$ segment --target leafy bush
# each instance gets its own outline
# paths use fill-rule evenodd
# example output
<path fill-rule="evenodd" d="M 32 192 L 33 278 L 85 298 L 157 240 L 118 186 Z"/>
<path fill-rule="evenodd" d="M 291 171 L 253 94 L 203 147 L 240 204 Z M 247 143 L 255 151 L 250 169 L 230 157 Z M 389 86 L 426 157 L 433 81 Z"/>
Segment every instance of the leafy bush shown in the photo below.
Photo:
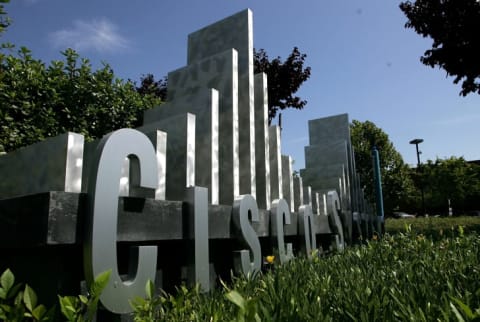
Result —
<path fill-rule="evenodd" d="M 255 321 L 401 321 L 405 320 L 420 321 L 473 319 L 480 311 L 470 308 L 480 308 L 480 288 L 479 271 L 480 237 L 476 234 L 464 235 L 460 228 L 459 236 L 435 242 L 422 235 L 418 235 L 410 231 L 393 236 L 388 235 L 381 240 L 370 242 L 365 246 L 352 247 L 343 253 L 324 258 L 316 257 L 313 261 L 299 258 L 254 278 L 235 278 L 231 286 L 224 286 L 224 290 L 217 290 L 208 295 L 198 293 L 198 288 L 190 289 L 181 287 L 177 296 L 163 294 L 145 301 L 155 301 L 155 319 L 142 318 L 136 321 Z M 137 315 L 140 308 L 134 304 Z"/>
<path fill-rule="evenodd" d="M 405 231 L 406 225 L 410 226 L 411 231 L 417 234 L 421 234 L 433 239 L 438 240 L 448 237 L 452 238 L 458 236 L 460 225 L 466 234 L 474 232 L 480 234 L 480 217 L 429 217 L 427 218 L 422 217 L 413 219 L 387 219 L 385 222 L 385 228 L 388 233 L 393 234 L 397 234 Z"/>
<path fill-rule="evenodd" d="M 81 59 L 73 49 L 67 49 L 62 53 L 66 61 L 52 61 L 48 67 L 41 61 L 33 58 L 30 51 L 22 46 L 15 55 L 0 53 L 0 145 L 8 152 L 44 139 L 71 131 L 85 135 L 87 140 L 101 137 L 105 134 L 120 128 L 133 127 L 141 125 L 144 110 L 159 104 L 160 100 L 151 95 L 141 95 L 136 91 L 135 84 L 130 81 L 125 82 L 115 77 L 112 69 L 106 64 L 100 69 L 92 71 L 90 62 L 86 59 Z M 3 45 L 3 51 L 12 50 L 13 46 Z"/>
<path fill-rule="evenodd" d="M 83 295 L 73 296 L 59 296 L 59 301 L 62 314 L 66 317 L 68 322 L 78 322 L 85 321 L 90 322 L 94 320 L 96 313 L 100 296 L 103 290 L 108 283 L 111 271 L 108 271 L 101 273 L 96 277 L 87 297 Z"/>
<path fill-rule="evenodd" d="M 15 284 L 15 278 L 13 273 L 8 269 L 0 276 L 0 321 L 7 321 L 15 322 L 28 321 L 56 321 L 55 306 L 47 311 L 46 307 L 41 304 L 37 305 L 37 296 L 34 290 L 27 284 L 23 288 L 21 284 Z M 93 321 L 96 313 L 100 295 L 108 282 L 111 272 L 107 271 L 98 275 L 95 280 L 89 292 L 88 296 L 80 295 L 78 297 L 72 296 L 59 296 L 60 310 L 66 320 L 72 322 Z"/>
<path fill-rule="evenodd" d="M 27 284 L 22 288 L 22 284 L 15 284 L 15 278 L 12 272 L 8 269 L 0 276 L 0 320 L 5 321 L 49 321 L 52 316 L 52 312 L 47 314 L 47 310 L 44 305 L 37 305 L 37 296 L 33 289 Z"/>

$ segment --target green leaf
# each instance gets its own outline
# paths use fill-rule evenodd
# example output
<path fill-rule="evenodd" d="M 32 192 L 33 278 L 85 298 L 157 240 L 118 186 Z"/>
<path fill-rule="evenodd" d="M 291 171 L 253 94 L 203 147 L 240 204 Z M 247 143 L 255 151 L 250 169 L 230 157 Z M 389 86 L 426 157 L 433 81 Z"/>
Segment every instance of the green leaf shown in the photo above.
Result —
<path fill-rule="evenodd" d="M 459 311 L 458 310 L 453 303 L 450 302 L 450 306 L 452 310 L 457 318 L 458 321 L 461 322 L 465 322 L 464 318 L 463 317 Z"/>
<path fill-rule="evenodd" d="M 79 295 L 78 297 L 82 303 L 86 305 L 88 303 L 88 299 L 87 297 L 83 295 Z"/>
<path fill-rule="evenodd" d="M 474 318 L 474 314 L 470 308 L 470 307 L 463 303 L 463 302 L 456 298 L 452 298 L 453 301 L 461 308 L 463 312 L 469 320 Z"/>
<path fill-rule="evenodd" d="M 134 299 L 130 301 L 131 308 L 140 307 L 144 306 L 147 302 L 144 298 L 140 297 L 135 297 Z"/>
<path fill-rule="evenodd" d="M 36 306 L 37 302 L 37 297 L 33 289 L 29 287 L 28 283 L 25 287 L 24 293 L 23 296 L 23 300 L 27 309 L 28 309 L 31 313 Z"/>
<path fill-rule="evenodd" d="M 76 298 L 69 296 L 65 296 L 63 297 L 59 296 L 59 301 L 62 314 L 66 317 L 68 321 L 75 321 L 76 314 L 76 310 L 74 308 L 76 300 Z"/>
<path fill-rule="evenodd" d="M 145 290 L 146 292 L 147 299 L 152 299 L 154 293 L 155 287 L 154 283 L 150 280 L 148 280 L 146 284 Z"/>
<path fill-rule="evenodd" d="M 232 302 L 240 308 L 240 309 L 245 310 L 245 300 L 242 296 L 241 294 L 234 290 L 233 290 L 226 294 L 226 298 Z"/>
<path fill-rule="evenodd" d="M 99 297 L 101 293 L 108 283 L 111 274 L 111 270 L 108 270 L 97 275 L 94 282 L 91 292 L 93 297 Z"/>
<path fill-rule="evenodd" d="M 368 298 L 372 293 L 372 292 L 370 288 L 370 287 L 367 286 L 365 290 L 365 291 L 367 295 Z"/>
<path fill-rule="evenodd" d="M 108 270 L 97 275 L 93 284 L 91 291 L 91 298 L 87 306 L 86 321 L 92 321 L 96 312 L 99 298 L 103 290 L 107 285 L 111 274 L 111 270 Z"/>
<path fill-rule="evenodd" d="M 32 313 L 33 317 L 37 320 L 41 320 L 43 316 L 44 316 L 47 311 L 44 305 L 39 305 L 34 309 Z"/>
<path fill-rule="evenodd" d="M 0 288 L 0 299 L 6 299 L 7 295 L 6 291 L 2 288 Z"/>
<path fill-rule="evenodd" d="M 4 271 L 0 278 L 0 283 L 2 287 L 5 291 L 7 293 L 13 285 L 15 280 L 13 273 L 8 269 Z"/>
<path fill-rule="evenodd" d="M 23 291 L 20 291 L 16 296 L 14 300 L 14 305 L 19 306 L 23 305 L 22 304 L 23 298 Z"/>
<path fill-rule="evenodd" d="M 20 292 L 22 285 L 23 284 L 15 284 L 10 290 L 7 295 L 7 299 L 9 299 L 13 298 Z"/>

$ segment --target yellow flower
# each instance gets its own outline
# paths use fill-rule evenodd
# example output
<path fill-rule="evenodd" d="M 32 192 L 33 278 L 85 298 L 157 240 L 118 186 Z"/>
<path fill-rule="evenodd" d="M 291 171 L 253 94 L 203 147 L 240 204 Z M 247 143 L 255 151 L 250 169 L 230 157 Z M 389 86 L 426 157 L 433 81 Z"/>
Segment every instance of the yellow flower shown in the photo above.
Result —
<path fill-rule="evenodd" d="M 274 255 L 269 255 L 271 256 L 266 256 L 266 259 L 267 263 L 272 264 L 274 263 L 275 257 Z"/>

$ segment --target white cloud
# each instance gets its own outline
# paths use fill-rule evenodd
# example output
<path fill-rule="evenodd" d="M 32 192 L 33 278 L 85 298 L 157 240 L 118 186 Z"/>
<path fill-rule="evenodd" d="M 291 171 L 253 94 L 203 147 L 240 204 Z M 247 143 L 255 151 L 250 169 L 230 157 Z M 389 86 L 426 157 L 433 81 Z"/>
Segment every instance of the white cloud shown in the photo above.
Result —
<path fill-rule="evenodd" d="M 81 51 L 86 51 L 91 50 L 101 52 L 111 52 L 117 50 L 126 48 L 128 44 L 128 40 L 118 33 L 117 26 L 110 22 L 105 17 L 97 20 L 87 21 L 77 20 L 73 22 L 73 27 L 68 29 L 64 29 L 53 32 L 49 35 L 51 41 L 55 47 L 63 49 L 68 48 L 72 48 Z"/>

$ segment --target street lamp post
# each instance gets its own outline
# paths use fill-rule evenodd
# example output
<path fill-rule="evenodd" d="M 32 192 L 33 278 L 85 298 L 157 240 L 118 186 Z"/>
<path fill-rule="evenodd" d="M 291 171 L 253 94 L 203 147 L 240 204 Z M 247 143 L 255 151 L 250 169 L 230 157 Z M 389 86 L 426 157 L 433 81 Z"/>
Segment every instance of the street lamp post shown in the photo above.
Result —
<path fill-rule="evenodd" d="M 419 151 L 418 145 L 424 141 L 425 140 L 417 138 L 412 140 L 408 143 L 413 144 L 415 144 L 416 148 L 417 160 L 417 172 L 419 172 L 421 171 L 421 167 L 420 158 L 421 151 Z M 423 183 L 423 179 L 422 177 L 420 181 L 420 185 L 422 204 L 422 211 L 423 211 L 422 215 L 425 215 L 425 205 L 424 196 Z"/>

